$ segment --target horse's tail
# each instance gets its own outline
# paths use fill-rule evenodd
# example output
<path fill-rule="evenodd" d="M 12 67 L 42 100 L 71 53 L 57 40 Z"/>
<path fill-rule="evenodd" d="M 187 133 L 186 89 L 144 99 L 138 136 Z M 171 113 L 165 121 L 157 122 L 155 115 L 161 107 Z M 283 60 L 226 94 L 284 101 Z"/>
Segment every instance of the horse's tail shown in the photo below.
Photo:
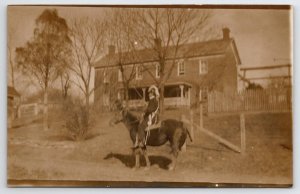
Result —
<path fill-rule="evenodd" d="M 190 133 L 190 132 L 187 127 L 184 127 L 185 129 L 186 130 L 191 142 L 193 142 L 193 139 Z"/>

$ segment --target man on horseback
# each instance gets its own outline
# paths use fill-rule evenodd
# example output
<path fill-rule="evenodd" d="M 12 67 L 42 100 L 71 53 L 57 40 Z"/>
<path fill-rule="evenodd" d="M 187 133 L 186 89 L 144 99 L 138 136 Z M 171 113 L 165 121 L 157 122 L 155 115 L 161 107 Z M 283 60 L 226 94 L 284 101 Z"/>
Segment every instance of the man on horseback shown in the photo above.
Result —
<path fill-rule="evenodd" d="M 146 131 L 149 126 L 156 124 L 160 121 L 158 119 L 159 105 L 159 91 L 157 87 L 153 85 L 151 86 L 150 86 L 148 90 L 149 96 L 149 100 L 148 105 L 143 115 L 142 121 L 140 123 L 138 128 L 138 132 L 136 136 L 136 140 L 135 143 L 134 148 L 143 147 L 145 146 L 147 142 L 146 137 Z"/>

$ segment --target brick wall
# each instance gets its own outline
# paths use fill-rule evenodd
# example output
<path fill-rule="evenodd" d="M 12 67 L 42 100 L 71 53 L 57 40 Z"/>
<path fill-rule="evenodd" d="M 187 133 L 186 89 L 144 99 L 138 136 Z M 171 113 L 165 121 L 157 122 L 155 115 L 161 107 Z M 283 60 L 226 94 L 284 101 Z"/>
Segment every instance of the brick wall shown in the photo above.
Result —
<path fill-rule="evenodd" d="M 191 104 L 196 103 L 199 98 L 199 89 L 208 88 L 209 90 L 226 91 L 237 91 L 237 70 L 235 58 L 231 47 L 229 46 L 225 54 L 221 55 L 210 56 L 184 59 L 185 67 L 185 71 L 184 75 L 178 75 L 178 67 L 176 63 L 172 68 L 172 63 L 170 60 L 166 65 L 166 72 L 172 71 L 170 77 L 167 82 L 167 84 L 183 82 L 188 83 L 192 86 L 191 95 Z M 98 106 L 103 106 L 103 95 L 109 95 L 110 99 L 116 98 L 118 88 L 122 88 L 122 83 L 118 81 L 118 67 L 107 69 L 97 69 L 95 75 L 95 101 Z M 156 76 L 156 62 L 140 65 L 143 69 L 143 75 L 142 79 L 138 80 L 134 77 L 131 82 L 131 86 L 136 87 L 145 87 L 155 83 L 154 79 L 159 80 Z M 208 64 L 208 74 L 200 74 L 199 69 L 199 60 L 206 60 Z M 137 65 L 130 65 L 125 67 L 125 73 L 127 77 L 132 73 L 132 68 L 136 68 Z M 104 79 L 104 71 L 106 71 L 106 76 L 109 80 L 109 83 L 103 83 Z"/>

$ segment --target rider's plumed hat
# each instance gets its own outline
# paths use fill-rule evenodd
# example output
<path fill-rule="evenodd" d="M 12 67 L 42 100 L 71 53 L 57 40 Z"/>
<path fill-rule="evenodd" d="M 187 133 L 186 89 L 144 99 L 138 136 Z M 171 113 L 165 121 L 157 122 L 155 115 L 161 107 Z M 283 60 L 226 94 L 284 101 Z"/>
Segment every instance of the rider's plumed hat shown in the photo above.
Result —
<path fill-rule="evenodd" d="M 159 97 L 159 90 L 158 89 L 155 85 L 151 85 L 148 90 L 148 92 L 153 92 L 153 94 L 157 97 Z"/>

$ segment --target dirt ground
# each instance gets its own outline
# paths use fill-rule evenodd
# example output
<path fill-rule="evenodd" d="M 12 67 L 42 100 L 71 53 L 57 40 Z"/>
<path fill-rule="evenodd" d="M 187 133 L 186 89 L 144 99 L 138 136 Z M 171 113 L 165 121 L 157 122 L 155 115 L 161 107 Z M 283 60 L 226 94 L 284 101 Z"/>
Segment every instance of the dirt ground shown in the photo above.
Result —
<path fill-rule="evenodd" d="M 129 138 L 129 134 L 124 125 L 109 126 L 108 121 L 111 117 L 110 113 L 98 117 L 96 126 L 90 131 L 88 140 L 76 142 L 69 139 L 60 122 L 52 123 L 48 131 L 43 131 L 41 122 L 37 121 L 26 125 L 8 129 L 8 179 L 13 180 L 70 180 L 93 181 L 108 181 L 183 182 L 234 183 L 267 184 L 292 184 L 292 120 L 290 113 L 262 113 L 260 114 L 246 114 L 246 134 L 247 142 L 245 155 L 240 154 L 233 151 L 202 133 L 195 131 L 195 139 L 194 143 L 188 142 L 187 151 L 180 153 L 175 171 L 168 171 L 167 167 L 170 162 L 170 149 L 168 144 L 160 147 L 148 147 L 151 165 L 150 170 L 146 171 L 142 168 L 138 170 L 133 170 L 134 158 L 130 148 L 132 144 Z M 217 116 L 204 116 L 204 127 L 240 146 L 239 115 Z M 144 159 L 141 165 L 145 165 Z"/>

